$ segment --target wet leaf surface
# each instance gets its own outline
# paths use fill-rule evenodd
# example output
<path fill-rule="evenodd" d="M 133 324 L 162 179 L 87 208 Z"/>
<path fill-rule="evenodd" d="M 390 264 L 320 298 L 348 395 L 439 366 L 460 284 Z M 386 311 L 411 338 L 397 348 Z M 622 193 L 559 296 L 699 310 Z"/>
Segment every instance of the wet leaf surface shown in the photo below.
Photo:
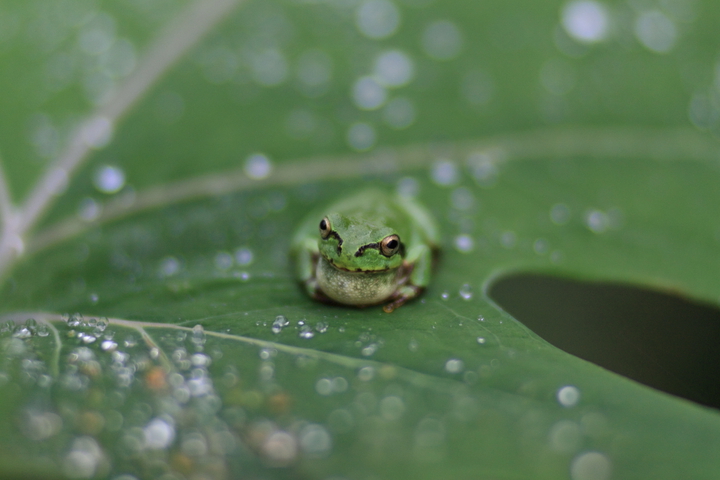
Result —
<path fill-rule="evenodd" d="M 534 478 L 588 480 L 619 478 L 715 478 L 720 468 L 717 454 L 720 417 L 716 411 L 651 389 L 563 351 L 542 339 L 487 297 L 494 280 L 516 271 L 640 285 L 716 305 L 718 297 L 718 181 L 715 94 L 717 8 L 709 2 L 665 2 L 651 10 L 628 4 L 533 2 L 470 5 L 370 0 L 357 5 L 248 2 L 227 15 L 117 123 L 107 143 L 99 142 L 37 225 L 22 237 L 25 250 L 3 280 L 0 343 L 0 472 L 21 478 L 346 478 Z M 102 109 L 102 96 L 129 79 L 121 61 L 140 65 L 151 39 L 182 9 L 163 2 L 83 3 L 56 22 L 46 22 L 51 3 L 36 1 L 3 4 L 0 19 L 11 33 L 0 37 L 3 85 L 0 138 L 12 197 L 19 205 L 51 158 L 56 158 L 78 117 Z M 293 277 L 287 250 L 294 229 L 305 212 L 369 185 L 417 196 L 436 216 L 442 231 L 441 258 L 425 295 L 388 315 L 378 308 L 355 309 L 318 304 L 305 296 Z M 24 92 L 13 71 L 28 77 Z"/>

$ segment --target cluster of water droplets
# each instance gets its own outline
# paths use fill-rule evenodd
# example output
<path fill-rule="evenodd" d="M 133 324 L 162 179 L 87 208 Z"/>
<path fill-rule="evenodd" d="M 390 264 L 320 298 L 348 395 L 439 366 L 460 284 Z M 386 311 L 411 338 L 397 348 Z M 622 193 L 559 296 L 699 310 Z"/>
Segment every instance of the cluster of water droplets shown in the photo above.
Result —
<path fill-rule="evenodd" d="M 329 323 L 323 320 L 318 321 L 313 324 L 308 323 L 307 319 L 302 319 L 292 322 L 285 315 L 279 315 L 271 322 L 271 330 L 273 334 L 279 334 L 291 327 L 301 339 L 312 339 L 318 334 L 323 334 L 327 332 L 329 328 Z M 261 325 L 266 326 L 267 322 L 257 321 L 256 325 Z"/>

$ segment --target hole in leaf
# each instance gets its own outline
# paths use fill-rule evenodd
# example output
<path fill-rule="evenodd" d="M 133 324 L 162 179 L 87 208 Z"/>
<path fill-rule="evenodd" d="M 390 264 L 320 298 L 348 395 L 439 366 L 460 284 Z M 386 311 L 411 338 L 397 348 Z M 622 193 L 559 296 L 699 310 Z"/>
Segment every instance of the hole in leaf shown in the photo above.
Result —
<path fill-rule="evenodd" d="M 632 286 L 604 283 L 592 283 L 534 274 L 519 274 L 500 279 L 493 284 L 489 293 L 490 297 L 509 313 L 551 344 L 567 352 L 649 386 L 707 406 L 720 408 L 720 310 L 665 293 Z"/>

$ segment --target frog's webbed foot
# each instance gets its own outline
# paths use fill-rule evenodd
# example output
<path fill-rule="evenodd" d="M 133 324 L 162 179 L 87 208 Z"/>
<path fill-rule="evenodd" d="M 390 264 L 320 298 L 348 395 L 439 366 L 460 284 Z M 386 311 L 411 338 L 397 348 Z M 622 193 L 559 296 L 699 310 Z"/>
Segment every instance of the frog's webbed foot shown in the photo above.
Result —
<path fill-rule="evenodd" d="M 393 300 L 389 303 L 383 306 L 383 312 L 390 313 L 404 304 L 409 300 L 418 296 L 422 292 L 423 288 L 413 285 L 405 285 L 399 289 Z"/>

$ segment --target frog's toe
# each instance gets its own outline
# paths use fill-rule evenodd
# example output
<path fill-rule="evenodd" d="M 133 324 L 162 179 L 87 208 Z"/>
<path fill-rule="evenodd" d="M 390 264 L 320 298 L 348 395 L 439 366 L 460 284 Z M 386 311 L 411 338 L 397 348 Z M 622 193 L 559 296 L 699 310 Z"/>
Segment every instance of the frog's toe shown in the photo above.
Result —
<path fill-rule="evenodd" d="M 422 292 L 423 288 L 413 285 L 405 285 L 399 289 L 394 298 L 393 301 L 383 306 L 383 311 L 390 313 L 396 309 L 403 305 L 409 300 L 416 297 Z"/>

